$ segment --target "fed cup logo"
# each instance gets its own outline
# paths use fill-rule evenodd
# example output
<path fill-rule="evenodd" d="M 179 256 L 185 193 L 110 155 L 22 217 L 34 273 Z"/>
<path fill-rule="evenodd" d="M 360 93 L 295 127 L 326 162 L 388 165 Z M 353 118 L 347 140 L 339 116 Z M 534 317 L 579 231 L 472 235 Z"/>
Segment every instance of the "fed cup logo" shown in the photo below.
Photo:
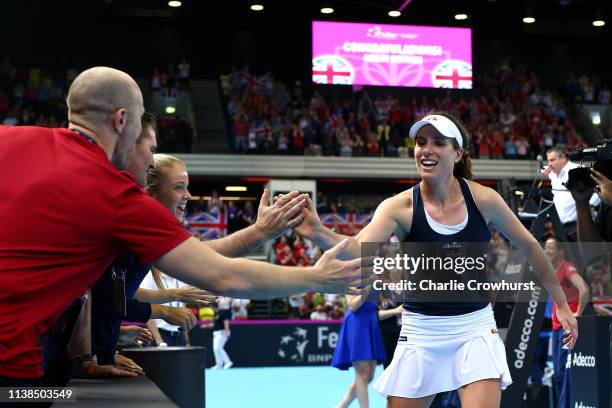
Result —
<path fill-rule="evenodd" d="M 349 85 L 353 84 L 355 77 L 355 71 L 352 65 L 343 57 L 336 55 L 323 55 L 313 58 L 312 79 L 314 83 L 321 84 L 332 84 Z"/>
<path fill-rule="evenodd" d="M 437 88 L 468 89 L 472 89 L 472 65 L 460 60 L 446 60 L 435 67 L 432 71 L 431 78 L 433 86 Z"/>
<path fill-rule="evenodd" d="M 289 335 L 285 335 L 281 337 L 278 352 L 279 357 L 290 360 L 297 363 L 304 361 L 305 348 L 309 342 L 307 339 L 307 330 L 299 327 L 297 327 L 293 333 Z"/>

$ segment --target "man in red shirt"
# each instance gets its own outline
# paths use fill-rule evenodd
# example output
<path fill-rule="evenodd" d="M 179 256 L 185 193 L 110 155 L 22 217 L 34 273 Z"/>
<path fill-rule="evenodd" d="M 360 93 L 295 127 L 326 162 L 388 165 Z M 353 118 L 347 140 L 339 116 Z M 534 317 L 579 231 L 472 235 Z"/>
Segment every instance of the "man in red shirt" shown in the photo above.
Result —
<path fill-rule="evenodd" d="M 552 237 L 547 239 L 545 246 L 545 252 L 556 271 L 557 277 L 566 296 L 569 307 L 575 316 L 580 316 L 583 312 L 588 302 L 589 296 L 589 289 L 587 284 L 577 271 L 576 267 L 573 263 L 564 260 L 564 249 L 561 247 L 558 239 Z M 566 367 L 566 362 L 568 358 L 570 350 L 564 346 L 563 341 L 564 333 L 561 325 L 557 317 L 557 312 L 556 305 L 553 305 L 552 325 L 553 331 L 553 353 L 557 399 L 559 408 L 570 408 L 570 374 Z"/>
<path fill-rule="evenodd" d="M 0 127 L 0 182 L 2 226 L 0 237 L 0 386 L 37 385 L 42 375 L 38 337 L 47 330 L 69 304 L 95 282 L 119 253 L 134 253 L 142 264 L 152 263 L 171 276 L 203 289 L 238 298 L 261 298 L 282 296 L 313 290 L 336 293 L 359 284 L 359 260 L 345 262 L 334 259 L 348 241 L 327 252 L 313 268 L 289 268 L 243 259 L 226 258 L 260 243 L 267 234 L 254 228 L 229 240 L 225 239 L 204 243 L 191 237 L 165 207 L 144 193 L 125 170 L 130 151 L 141 132 L 141 117 L 144 112 L 142 95 L 135 81 L 126 73 L 105 67 L 96 67 L 83 72 L 72 82 L 67 100 L 69 129 L 53 129 L 33 127 Z M 291 208 L 304 206 L 303 196 L 295 196 L 284 203 Z M 298 213 L 289 211 L 277 206 L 279 218 L 294 218 Z"/>

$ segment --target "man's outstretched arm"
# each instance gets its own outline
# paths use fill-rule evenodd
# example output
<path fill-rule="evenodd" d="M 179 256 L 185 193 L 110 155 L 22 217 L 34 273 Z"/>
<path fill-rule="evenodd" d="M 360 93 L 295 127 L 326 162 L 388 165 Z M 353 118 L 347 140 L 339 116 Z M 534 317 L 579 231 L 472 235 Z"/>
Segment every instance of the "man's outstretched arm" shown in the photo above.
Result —
<path fill-rule="evenodd" d="M 260 262 L 242 258 L 227 258 L 217 253 L 208 246 L 194 238 L 189 238 L 157 260 L 155 265 L 169 275 L 189 284 L 216 294 L 239 298 L 274 298 L 314 290 L 326 293 L 360 293 L 349 288 L 361 285 L 360 258 L 349 261 L 341 261 L 335 258 L 349 245 L 348 240 L 344 240 L 322 256 L 314 267 L 283 267 L 264 262 Z"/>

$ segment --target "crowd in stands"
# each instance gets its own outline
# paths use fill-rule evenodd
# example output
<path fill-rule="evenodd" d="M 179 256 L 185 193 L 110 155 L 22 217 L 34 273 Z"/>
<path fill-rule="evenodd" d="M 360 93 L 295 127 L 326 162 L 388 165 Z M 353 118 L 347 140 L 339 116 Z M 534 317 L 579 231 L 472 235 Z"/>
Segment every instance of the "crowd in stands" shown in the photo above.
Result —
<path fill-rule="evenodd" d="M 325 294 L 312 291 L 306 293 L 289 296 L 286 301 L 287 301 L 288 318 L 299 319 L 322 320 L 335 320 L 342 319 L 346 309 L 346 305 L 343 296 L 329 294 Z M 279 237 L 276 241 L 274 246 L 270 252 L 269 256 L 274 264 L 289 266 L 308 266 L 314 264 L 321 254 L 321 249 L 309 240 L 301 238 L 298 234 L 290 234 Z"/>
<path fill-rule="evenodd" d="M 48 127 L 67 127 L 66 95 L 71 82 L 77 76 L 78 71 L 74 69 L 60 70 L 47 70 L 29 67 L 18 67 L 12 64 L 8 57 L 0 65 L 0 125 L 30 125 Z M 192 152 L 193 131 L 192 127 L 187 118 L 173 115 L 158 115 L 157 126 L 158 150 L 169 153 L 176 152 Z M 188 89 L 189 83 L 189 64 L 184 61 L 176 67 L 178 74 L 174 74 L 172 65 L 167 66 L 169 73 L 156 69 L 151 76 L 149 85 L 152 92 L 158 92 L 171 98 Z"/>
<path fill-rule="evenodd" d="M 565 84 L 565 88 L 566 104 L 571 105 L 575 103 L 590 104 L 609 105 L 611 93 L 607 81 L 603 78 L 596 76 L 589 76 L 582 73 L 578 78 L 572 73 L 570 73 Z"/>
<path fill-rule="evenodd" d="M 569 120 L 563 97 L 550 90 L 542 89 L 536 74 L 504 65 L 478 76 L 475 94 L 469 98 L 452 96 L 450 92 L 438 97 L 403 100 L 387 95 L 372 96 L 366 91 L 354 92 L 351 98 L 330 100 L 315 89 L 311 97 L 307 98 L 299 80 L 290 88 L 275 81 L 269 72 L 259 77 L 249 72 L 248 66 L 241 70 L 233 69 L 227 79 L 225 90 L 234 151 L 238 153 L 271 154 L 291 154 L 382 157 L 412 156 L 414 145 L 408 134 L 409 127 L 417 117 L 438 110 L 449 111 L 461 119 L 472 133 L 471 155 L 483 159 L 532 159 L 554 145 L 561 145 L 570 150 L 587 145 Z M 597 90 L 597 98 L 609 102 L 609 92 L 605 83 Z M 592 81 L 581 78 L 578 83 L 590 89 Z"/>
<path fill-rule="evenodd" d="M 193 127 L 188 118 L 176 112 L 167 112 L 166 107 L 171 106 L 175 109 L 181 104 L 180 100 L 189 94 L 190 84 L 190 64 L 183 58 L 178 65 L 168 64 L 165 69 L 156 68 L 150 73 L 148 85 L 152 96 L 153 104 L 161 104 L 156 108 L 162 113 L 158 115 L 158 150 L 166 152 L 176 152 L 189 153 L 193 152 Z"/>
<path fill-rule="evenodd" d="M 149 77 L 149 85 L 151 92 L 159 91 L 164 96 L 173 97 L 171 96 L 177 97 L 179 92 L 187 90 L 190 88 L 190 65 L 184 57 L 176 67 L 172 64 L 168 64 L 165 69 L 161 69 L 158 67 L 153 69 Z"/>
<path fill-rule="evenodd" d="M 71 81 L 77 74 L 76 70 L 58 71 L 46 71 L 36 68 L 18 68 L 12 65 L 8 57 L 0 65 L 0 125 L 31 125 L 49 127 L 65 127 L 67 122 L 67 111 L 65 101 L 66 92 Z"/>

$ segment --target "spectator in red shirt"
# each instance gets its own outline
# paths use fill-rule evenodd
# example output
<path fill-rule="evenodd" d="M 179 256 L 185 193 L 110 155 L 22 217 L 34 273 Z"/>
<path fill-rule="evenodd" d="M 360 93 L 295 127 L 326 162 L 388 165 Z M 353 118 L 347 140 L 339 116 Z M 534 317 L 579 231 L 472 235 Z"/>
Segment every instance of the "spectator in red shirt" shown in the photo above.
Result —
<path fill-rule="evenodd" d="M 552 237 L 547 239 L 545 246 L 545 252 L 551 263 L 556 270 L 557 277 L 564 293 L 571 311 L 573 312 L 574 316 L 581 316 L 588 302 L 589 296 L 589 288 L 585 281 L 577 271 L 574 264 L 564 260 L 564 251 L 557 238 Z M 558 401 L 558 406 L 562 408 L 569 408 L 570 404 L 570 379 L 569 370 L 566 370 L 565 362 L 569 353 L 569 349 L 564 347 L 564 333 L 561 325 L 557 317 L 557 306 L 553 305 L 552 325 L 553 331 L 553 351 L 555 378 Z"/>
<path fill-rule="evenodd" d="M 306 248 L 303 241 L 299 236 L 300 235 L 296 235 L 293 244 L 293 256 L 296 262 L 306 253 Z"/>
<path fill-rule="evenodd" d="M 295 123 L 292 127 L 292 141 L 291 139 L 292 147 L 292 154 L 299 154 L 303 153 L 304 145 L 304 135 L 302 129 Z"/>
<path fill-rule="evenodd" d="M 70 303 L 90 287 L 120 252 L 133 252 L 141 263 L 150 263 L 172 276 L 216 293 L 244 297 L 277 297 L 314 288 L 326 292 L 344 291 L 348 285 L 357 285 L 360 279 L 359 260 L 339 262 L 334 258 L 348 241 L 323 256 L 314 268 L 290 269 L 244 259 L 230 259 L 223 255 L 235 256 L 266 239 L 266 233 L 255 226 L 234 239 L 221 239 L 208 243 L 203 243 L 191 237 L 163 206 L 143 192 L 128 174 L 119 170 L 125 170 L 130 151 L 141 132 L 141 120 L 144 110 L 141 91 L 135 81 L 125 73 L 107 67 L 97 67 L 83 72 L 73 82 L 68 93 L 69 129 L 51 129 L 31 127 L 0 127 L 0 163 L 11 171 L 0 171 L 0 182 L 4 195 L 15 199 L 0 201 L 0 213 L 12 215 L 4 220 L 0 243 L 0 332 L 0 386 L 34 386 L 39 384 L 42 373 L 38 339 Z M 304 198 L 296 193 L 271 207 L 280 221 L 297 217 Z M 44 308 L 37 307 L 41 299 L 46 303 Z M 269 192 L 262 198 L 267 202 Z"/>
<path fill-rule="evenodd" d="M 236 115 L 234 122 L 235 148 L 238 153 L 245 153 L 247 149 L 248 122 L 246 116 L 241 113 Z"/>
<path fill-rule="evenodd" d="M 490 139 L 489 137 L 490 143 L 490 149 L 491 155 L 493 159 L 503 159 L 503 149 L 504 151 L 503 142 L 503 136 L 500 131 L 496 129 L 491 134 Z"/>
<path fill-rule="evenodd" d="M 371 133 L 370 133 L 368 137 L 367 144 L 367 148 L 368 156 L 373 157 L 379 156 L 378 155 L 379 145 L 375 135 Z"/>
<path fill-rule="evenodd" d="M 279 238 L 279 242 L 275 246 L 275 254 L 276 264 L 281 265 L 286 265 L 290 264 L 292 256 L 291 255 L 291 249 L 287 242 L 287 237 L 288 236 L 284 235 Z"/>
<path fill-rule="evenodd" d="M 479 157 L 481 159 L 489 159 L 490 153 L 490 148 L 489 150 L 490 144 L 489 139 L 485 134 L 484 132 L 478 132 L 477 135 L 477 141 Z"/>

